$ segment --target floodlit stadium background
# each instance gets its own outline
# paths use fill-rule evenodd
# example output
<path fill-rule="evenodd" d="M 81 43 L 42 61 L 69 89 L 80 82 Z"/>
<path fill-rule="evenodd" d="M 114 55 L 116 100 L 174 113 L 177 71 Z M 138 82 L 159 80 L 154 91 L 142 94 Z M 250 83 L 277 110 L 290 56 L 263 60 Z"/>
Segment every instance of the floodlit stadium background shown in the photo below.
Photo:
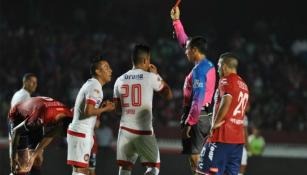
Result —
<path fill-rule="evenodd" d="M 0 0 L 0 104 L 1 108 L 0 125 L 0 175 L 8 173 L 7 124 L 6 118 L 10 100 L 14 92 L 20 88 L 22 75 L 27 72 L 33 72 L 38 75 L 39 83 L 36 95 L 50 96 L 72 106 L 78 89 L 89 76 L 89 60 L 93 55 L 103 54 L 110 63 L 113 70 L 113 81 L 104 87 L 104 93 L 108 98 L 112 98 L 112 88 L 117 77 L 131 68 L 130 57 L 130 50 L 134 43 L 145 42 L 153 46 L 152 62 L 157 65 L 160 73 L 168 81 L 174 92 L 175 100 L 166 103 L 156 96 L 153 110 L 155 118 L 154 123 L 162 154 L 161 175 L 172 174 L 189 174 L 188 163 L 183 156 L 179 155 L 180 147 L 178 122 L 180 117 L 182 97 L 181 93 L 184 77 L 193 66 L 186 59 L 183 51 L 173 37 L 172 24 L 169 14 L 171 8 L 175 1 L 169 0 L 130 0 L 126 1 L 114 0 L 69 1 L 9 0 Z M 241 56 L 239 72 L 247 81 L 251 92 L 251 108 L 248 114 L 250 127 L 256 126 L 261 129 L 267 143 L 264 156 L 250 159 L 247 171 L 247 175 L 307 174 L 307 77 L 307 16 L 303 5 L 298 2 L 273 2 L 259 1 L 183 0 L 181 4 L 181 19 L 189 36 L 201 35 L 208 38 L 210 50 L 209 57 L 216 65 L 219 54 L 225 51 L 231 51 Z M 70 169 L 65 162 L 66 158 L 65 145 L 60 139 L 50 146 L 45 155 L 44 174 L 69 174 Z M 110 148 L 101 150 L 98 154 L 97 170 L 99 174 L 116 174 L 115 153 L 112 148 L 117 143 L 113 142 Z M 120 116 L 112 114 L 103 116 L 103 123 L 113 129 L 115 140 Z M 142 168 L 138 165 L 135 170 L 136 174 L 141 174 Z"/>

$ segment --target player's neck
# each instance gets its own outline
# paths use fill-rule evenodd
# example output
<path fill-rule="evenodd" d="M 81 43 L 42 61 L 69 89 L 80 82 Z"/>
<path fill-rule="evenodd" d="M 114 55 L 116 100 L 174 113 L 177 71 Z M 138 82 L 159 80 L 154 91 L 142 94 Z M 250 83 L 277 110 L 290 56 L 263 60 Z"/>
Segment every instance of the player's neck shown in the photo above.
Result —
<path fill-rule="evenodd" d="M 237 74 L 237 71 L 235 70 L 232 70 L 228 71 L 226 74 L 225 72 L 225 76 L 228 76 L 232 74 Z"/>
<path fill-rule="evenodd" d="M 197 56 L 196 54 L 195 64 L 197 64 L 203 60 L 207 59 L 206 58 L 206 55 L 202 54 L 198 54 Z"/>
<path fill-rule="evenodd" d="M 33 93 L 25 86 L 21 87 L 25 90 L 31 95 Z"/>
<path fill-rule="evenodd" d="M 96 76 L 93 76 L 93 78 L 97 79 L 101 85 L 102 87 L 105 83 L 106 82 L 102 79 Z"/>
<path fill-rule="evenodd" d="M 135 65 L 134 67 L 133 65 L 133 69 L 140 69 L 144 71 L 147 71 L 144 66 L 139 65 Z"/>

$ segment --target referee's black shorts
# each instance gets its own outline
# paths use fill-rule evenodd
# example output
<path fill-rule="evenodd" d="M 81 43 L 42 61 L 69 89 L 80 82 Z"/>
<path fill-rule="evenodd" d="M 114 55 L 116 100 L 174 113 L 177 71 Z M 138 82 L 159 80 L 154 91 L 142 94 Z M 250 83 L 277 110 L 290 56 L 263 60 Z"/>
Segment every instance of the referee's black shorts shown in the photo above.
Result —
<path fill-rule="evenodd" d="M 206 138 L 209 133 L 211 126 L 211 121 L 212 113 L 205 109 L 201 111 L 198 123 L 192 126 L 190 133 L 190 135 L 191 137 L 187 139 L 182 139 L 182 154 L 200 154 L 201 151 Z M 183 120 L 185 118 L 187 118 L 188 112 L 184 112 L 184 114 L 182 114 L 187 116 L 182 116 Z"/>

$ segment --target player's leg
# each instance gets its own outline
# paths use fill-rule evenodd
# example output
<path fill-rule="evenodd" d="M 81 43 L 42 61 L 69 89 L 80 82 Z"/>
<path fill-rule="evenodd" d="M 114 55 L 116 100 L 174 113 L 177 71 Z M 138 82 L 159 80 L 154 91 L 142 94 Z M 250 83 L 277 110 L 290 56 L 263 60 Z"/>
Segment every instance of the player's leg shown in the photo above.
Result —
<path fill-rule="evenodd" d="M 205 110 L 201 111 L 201 112 L 198 124 L 192 126 L 191 133 L 191 138 L 187 140 L 190 140 L 190 150 L 187 150 L 190 152 L 190 156 L 189 159 L 192 172 L 195 173 L 196 168 L 197 168 L 200 156 L 201 155 L 199 155 L 202 149 L 204 143 L 206 139 L 211 126 L 211 116 L 207 114 L 207 113 Z"/>
<path fill-rule="evenodd" d="M 131 175 L 132 167 L 134 165 L 123 165 L 119 166 L 119 175 Z"/>
<path fill-rule="evenodd" d="M 237 175 L 239 174 L 240 166 L 242 158 L 243 146 L 245 145 L 241 144 L 228 144 L 229 149 L 230 151 L 229 150 L 227 157 L 228 155 L 228 160 L 226 166 L 225 173 L 228 175 Z"/>
<path fill-rule="evenodd" d="M 189 161 L 192 173 L 195 174 L 196 174 L 196 170 L 198 162 L 199 162 L 200 154 L 191 154 L 189 157 Z"/>
<path fill-rule="evenodd" d="M 96 170 L 95 172 L 96 168 L 96 154 L 95 153 L 91 153 L 90 157 L 89 168 L 89 175 L 96 175 Z"/>
<path fill-rule="evenodd" d="M 41 141 L 42 140 L 44 135 L 44 131 L 43 127 L 38 127 L 40 128 L 33 129 L 30 131 L 29 138 L 29 147 L 31 151 L 32 152 L 37 146 Z M 29 175 L 41 175 L 41 168 L 43 161 L 43 152 L 41 152 L 35 159 L 34 161 L 30 172 Z"/>
<path fill-rule="evenodd" d="M 11 161 L 11 173 L 18 175 L 28 174 L 29 170 L 30 172 L 30 167 L 28 166 L 28 162 L 31 156 L 29 146 L 29 133 L 27 129 L 24 129 L 20 131 L 18 135 L 19 139 L 18 143 L 16 146 L 16 154 L 14 155 L 10 155 L 11 160 L 15 159 L 13 160 L 15 161 Z M 15 121 L 10 123 L 10 133 L 11 137 L 14 133 L 13 132 L 13 128 L 14 128 L 22 122 L 20 121 Z M 12 153 L 13 146 L 14 145 L 10 144 L 10 150 Z"/>
<path fill-rule="evenodd" d="M 90 154 L 93 144 L 93 136 L 90 134 L 80 133 L 70 130 L 68 130 L 67 137 L 68 149 L 67 164 L 71 165 L 73 167 L 73 171 L 72 173 L 73 175 L 77 174 L 88 175 L 89 173 L 89 168 L 88 170 Z"/>
<path fill-rule="evenodd" d="M 145 175 L 158 175 L 160 170 L 160 155 L 158 145 L 156 139 L 154 135 L 141 135 L 134 143 L 135 146 L 138 154 L 139 154 L 142 165 L 147 167 L 147 169 L 145 173 Z"/>
<path fill-rule="evenodd" d="M 43 152 L 41 152 L 36 158 L 34 161 L 33 165 L 29 174 L 30 175 L 41 175 L 42 173 L 41 174 L 41 169 L 43 161 Z"/>
<path fill-rule="evenodd" d="M 98 146 L 96 136 L 94 136 L 93 139 L 94 139 L 94 143 L 92 148 L 89 162 L 89 175 L 96 175 L 96 157 L 98 150 Z"/>
<path fill-rule="evenodd" d="M 73 171 L 72 174 L 73 175 L 85 175 L 85 173 L 77 172 Z"/>
<path fill-rule="evenodd" d="M 246 170 L 248 156 L 247 155 L 247 151 L 245 145 L 243 148 L 242 159 L 241 160 L 240 173 L 237 175 L 244 175 L 244 174 Z"/>
<path fill-rule="evenodd" d="M 135 150 L 133 143 L 134 142 L 136 138 L 134 134 L 132 134 L 127 131 L 120 129 L 118 134 L 117 149 L 117 163 L 119 167 L 119 175 L 131 175 L 131 171 L 135 162 L 136 161 L 138 156 Z"/>
<path fill-rule="evenodd" d="M 192 173 L 194 174 L 197 166 L 197 164 L 199 160 L 199 154 L 200 150 L 196 147 L 200 147 L 196 145 L 203 145 L 197 140 L 201 140 L 197 138 L 195 133 L 196 133 L 198 129 L 194 129 L 198 127 L 192 126 L 191 133 L 190 131 L 191 137 L 187 139 L 182 139 L 182 145 L 183 149 L 182 154 L 186 154 L 189 156 L 188 159 Z"/>
<path fill-rule="evenodd" d="M 214 175 L 223 175 L 224 173 L 227 160 L 226 154 L 227 156 L 227 151 L 222 143 L 206 143 L 201 151 L 200 158 L 197 169 L 196 170 L 197 174 Z"/>

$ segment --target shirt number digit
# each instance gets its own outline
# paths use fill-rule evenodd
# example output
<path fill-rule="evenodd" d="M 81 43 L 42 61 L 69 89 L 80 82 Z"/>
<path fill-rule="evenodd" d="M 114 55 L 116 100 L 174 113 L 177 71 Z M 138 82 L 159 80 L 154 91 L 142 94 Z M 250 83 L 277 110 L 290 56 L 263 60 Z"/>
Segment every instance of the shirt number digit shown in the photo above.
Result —
<path fill-rule="evenodd" d="M 125 107 L 129 107 L 130 105 L 129 103 L 125 102 L 125 99 L 129 97 L 130 94 L 131 100 L 131 104 L 133 107 L 137 107 L 142 105 L 142 89 L 140 84 L 132 84 L 131 87 L 127 84 L 123 84 L 121 87 L 121 90 L 122 88 L 124 92 L 123 93 L 121 96 L 122 98 L 122 106 Z"/>
<path fill-rule="evenodd" d="M 238 102 L 239 102 L 235 109 L 233 113 L 233 116 L 237 116 L 236 115 L 244 112 L 247 105 L 249 95 L 247 93 L 243 93 L 241 90 L 238 98 Z"/>

